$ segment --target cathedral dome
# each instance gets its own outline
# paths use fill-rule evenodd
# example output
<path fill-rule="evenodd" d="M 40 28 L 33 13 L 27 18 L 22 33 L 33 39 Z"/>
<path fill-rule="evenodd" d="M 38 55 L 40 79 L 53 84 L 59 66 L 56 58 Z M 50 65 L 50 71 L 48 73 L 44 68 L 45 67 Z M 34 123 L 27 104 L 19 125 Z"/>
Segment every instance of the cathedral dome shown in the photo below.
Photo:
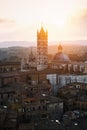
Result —
<path fill-rule="evenodd" d="M 62 49 L 63 49 L 61 45 L 58 46 L 58 51 L 55 55 L 53 59 L 53 61 L 60 62 L 67 62 L 71 60 L 69 58 L 68 55 L 64 54 L 62 51 Z"/>
<path fill-rule="evenodd" d="M 69 61 L 69 57 L 65 54 L 63 53 L 59 53 L 59 52 L 54 56 L 53 60 L 58 61 Z"/>

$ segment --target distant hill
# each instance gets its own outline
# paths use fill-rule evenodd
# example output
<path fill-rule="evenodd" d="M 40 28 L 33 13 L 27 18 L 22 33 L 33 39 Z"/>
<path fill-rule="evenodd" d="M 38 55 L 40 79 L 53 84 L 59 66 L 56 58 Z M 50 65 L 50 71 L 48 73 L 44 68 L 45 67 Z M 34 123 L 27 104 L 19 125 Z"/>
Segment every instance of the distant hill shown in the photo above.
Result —
<path fill-rule="evenodd" d="M 0 60 L 4 60 L 8 59 L 13 60 L 11 59 L 15 60 L 13 59 L 17 60 L 16 59 L 28 58 L 29 56 L 30 51 L 31 53 L 31 49 L 32 51 L 36 56 L 36 46 L 34 42 L 20 41 L 13 41 L 11 42 L 0 42 Z M 86 40 L 84 41 L 68 41 L 62 42 L 63 50 L 64 53 L 69 54 L 84 54 L 86 52 L 87 54 L 87 42 Z M 53 43 L 49 43 L 48 49 L 48 53 L 53 55 L 58 52 L 58 43 L 56 42 L 51 42 Z"/>
<path fill-rule="evenodd" d="M 87 40 L 76 40 L 72 41 L 64 41 L 63 43 L 67 45 L 76 45 L 76 46 L 80 45 L 83 46 L 81 45 L 86 46 L 87 46 Z"/>
<path fill-rule="evenodd" d="M 5 42 L 0 42 L 0 48 L 14 47 L 24 47 L 35 46 L 36 45 L 35 42 L 21 41 L 3 41 Z"/>
<path fill-rule="evenodd" d="M 81 45 L 77 46 L 71 45 L 63 45 L 63 52 L 67 54 L 81 54 L 87 52 L 87 46 L 83 46 Z M 56 45 L 50 45 L 48 48 L 48 53 L 51 54 L 56 54 L 54 53 L 58 52 L 58 46 Z"/>
<path fill-rule="evenodd" d="M 36 46 L 37 44 L 37 42 L 21 41 L 2 41 L 4 42 L 0 42 L 0 48 L 4 48 L 16 46 L 17 48 L 17 46 L 21 47 L 25 47 Z M 78 45 L 76 46 L 80 45 L 84 45 L 82 46 L 87 45 L 87 40 L 76 40 L 74 41 L 62 41 L 62 45 L 69 45 L 67 46 L 71 45 L 69 46 L 74 45 Z M 47 43 L 50 45 L 48 46 L 53 45 L 57 45 L 60 43 L 56 41 L 51 42 Z"/>

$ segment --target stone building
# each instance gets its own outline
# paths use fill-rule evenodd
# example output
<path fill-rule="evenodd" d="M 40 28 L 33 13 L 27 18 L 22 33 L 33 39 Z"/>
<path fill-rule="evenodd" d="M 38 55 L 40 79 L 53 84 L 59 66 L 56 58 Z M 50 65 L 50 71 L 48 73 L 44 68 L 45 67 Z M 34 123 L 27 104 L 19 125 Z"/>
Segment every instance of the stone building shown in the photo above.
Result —
<path fill-rule="evenodd" d="M 31 52 L 29 53 L 29 57 L 27 65 L 27 68 L 30 70 L 36 70 L 37 66 L 37 62 L 36 64 L 37 60 L 35 54 L 34 55 L 31 47 Z"/>
<path fill-rule="evenodd" d="M 34 130 L 34 127 L 35 123 L 39 123 L 42 120 L 47 120 L 47 118 L 52 119 L 60 119 L 61 116 L 63 112 L 63 101 L 58 98 L 52 96 L 51 89 L 51 85 L 49 81 L 49 80 L 46 79 L 46 75 L 47 71 L 46 70 L 40 71 L 34 70 L 36 71 L 30 70 L 21 70 L 20 65 L 20 64 L 15 63 L 15 65 L 10 62 L 9 62 L 7 67 L 7 64 L 4 64 L 4 68 L 7 70 L 1 72 L 0 77 L 0 108 L 1 114 L 4 108 L 6 110 L 6 114 L 4 119 L 3 120 L 0 125 L 0 129 L 10 129 L 14 130 L 19 128 L 19 130 L 31 129 Z M 3 67 L 3 62 L 1 65 L 2 69 Z M 8 70 L 10 71 L 5 71 Z M 15 66 L 15 70 L 14 68 Z"/>
<path fill-rule="evenodd" d="M 43 28 L 42 26 L 40 31 L 41 32 L 37 31 L 37 70 L 42 70 L 46 68 L 47 68 L 48 64 L 48 35 L 47 31 L 45 32 Z"/>
<path fill-rule="evenodd" d="M 37 68 L 37 61 L 36 56 L 32 50 L 32 46 L 31 48 L 31 52 L 30 50 L 29 55 L 27 58 L 22 58 L 21 63 L 21 71 L 26 70 L 36 70 Z"/>
<path fill-rule="evenodd" d="M 47 77 L 48 80 L 49 78 L 51 85 L 52 83 L 52 90 L 55 95 L 57 94 L 59 88 L 60 88 L 68 84 L 69 83 L 78 82 L 87 83 L 86 63 L 82 62 L 74 62 L 70 60 L 69 56 L 64 53 L 63 52 L 63 47 L 61 45 L 61 43 L 58 47 L 58 51 L 54 56 L 49 66 L 50 66 L 50 69 L 53 69 L 57 71 L 55 73 L 51 73 L 46 75 Z"/>
<path fill-rule="evenodd" d="M 61 87 L 58 93 L 59 97 L 61 97 L 61 98 L 64 102 L 64 111 L 78 110 L 82 110 L 87 111 L 87 83 L 79 83 L 75 82 L 75 83 L 68 84 L 68 85 L 62 88 Z"/>
<path fill-rule="evenodd" d="M 0 65 L 0 87 L 4 86 L 10 83 L 18 82 L 19 80 L 19 76 L 20 78 L 19 74 L 20 70 L 21 70 L 21 66 L 20 62 L 1 62 Z"/>
<path fill-rule="evenodd" d="M 60 43 L 58 47 L 58 51 L 54 56 L 52 62 L 51 60 L 51 65 L 50 66 L 54 69 L 61 69 L 61 74 L 62 72 L 65 73 L 72 73 L 70 74 L 75 73 L 83 73 L 85 68 L 85 63 L 81 62 L 77 62 L 71 61 L 68 55 L 63 52 L 63 48 Z"/>
<path fill-rule="evenodd" d="M 0 126 L 0 129 L 4 129 L 5 126 L 5 128 L 15 130 L 13 129 L 25 130 L 26 128 L 28 129 L 35 130 L 34 125 L 40 123 L 41 120 L 47 120 L 49 117 L 50 121 L 52 119 L 60 119 L 61 116 L 63 112 L 63 102 L 59 98 L 55 97 L 52 96 L 51 91 L 51 85 L 48 80 L 44 77 L 45 75 L 43 73 L 39 75 L 38 74 L 36 70 L 36 72 L 32 71 L 27 71 L 21 72 L 21 71 L 17 73 L 20 75 L 15 75 L 15 73 L 13 73 L 13 78 L 15 78 L 19 77 L 19 80 L 11 82 L 6 82 L 6 84 L 4 85 L 2 84 L 0 88 L 0 110 L 3 111 L 4 107 L 6 111 L 6 115 L 4 120 Z M 5 76 L 7 75 L 7 79 L 8 79 L 11 73 L 3 73 L 4 77 Z M 11 122 L 14 122 L 14 124 L 12 127 Z M 9 126 L 6 125 L 9 123 Z M 14 116 L 15 114 L 15 118 Z M 41 77 L 38 77 L 39 76 Z M 5 78 L 6 80 L 6 77 Z"/>

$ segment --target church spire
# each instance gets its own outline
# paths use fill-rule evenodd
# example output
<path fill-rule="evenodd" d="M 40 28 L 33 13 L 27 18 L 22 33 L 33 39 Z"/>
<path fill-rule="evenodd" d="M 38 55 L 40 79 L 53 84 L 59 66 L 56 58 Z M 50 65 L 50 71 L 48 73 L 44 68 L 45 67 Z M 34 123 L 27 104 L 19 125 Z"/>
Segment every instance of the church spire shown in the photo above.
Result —
<path fill-rule="evenodd" d="M 40 30 L 40 34 L 45 34 L 45 32 L 43 26 L 42 26 Z"/>
<path fill-rule="evenodd" d="M 58 47 L 58 52 L 61 53 L 62 53 L 63 47 L 62 49 L 61 42 Z"/>

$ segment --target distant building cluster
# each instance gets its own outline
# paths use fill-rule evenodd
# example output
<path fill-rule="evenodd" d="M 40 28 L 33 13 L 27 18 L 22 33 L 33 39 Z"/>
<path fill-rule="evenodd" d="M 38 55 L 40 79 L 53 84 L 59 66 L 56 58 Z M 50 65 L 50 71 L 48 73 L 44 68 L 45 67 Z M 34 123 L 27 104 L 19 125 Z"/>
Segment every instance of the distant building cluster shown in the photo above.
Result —
<path fill-rule="evenodd" d="M 11 63 L 3 64 L 3 62 L 1 68 L 5 68 L 0 74 L 0 129 L 10 130 L 27 130 L 25 129 L 34 130 L 38 130 L 39 124 L 40 126 L 43 121 L 43 125 L 46 122 L 51 122 L 51 120 L 56 119 L 60 119 L 63 113 L 63 101 L 60 99 L 52 95 L 51 86 L 50 82 L 46 79 L 46 75 L 37 71 L 21 71 L 20 64 L 18 63 Z M 55 122 L 54 124 L 53 122 L 53 129 L 57 124 L 57 128 L 61 127 Z M 44 125 L 43 128 L 44 130 Z"/>
<path fill-rule="evenodd" d="M 64 111 L 78 110 L 82 110 L 86 111 L 87 109 L 87 93 L 86 95 L 87 89 L 87 83 L 78 83 L 74 82 L 74 83 L 69 84 L 66 86 L 60 89 L 58 93 L 60 98 L 64 100 L 65 108 L 64 106 Z"/>
<path fill-rule="evenodd" d="M 75 110 L 73 109 L 86 110 L 87 110 L 87 99 L 86 101 L 87 95 L 87 63 L 81 62 L 75 62 L 71 61 L 68 55 L 64 54 L 63 52 L 63 48 L 60 43 L 58 47 L 58 51 L 50 62 L 48 60 L 48 32 L 44 30 L 43 26 L 42 28 L 41 26 L 41 30 L 37 32 L 37 53 L 38 54 L 34 55 L 31 48 L 27 62 L 24 58 L 23 58 L 21 62 L 0 62 L 0 129 L 3 130 L 42 130 L 46 129 L 47 130 L 52 129 L 57 130 L 66 130 L 65 124 L 58 121 L 63 117 L 63 112 Z M 75 127 L 76 126 L 72 124 L 72 128 L 73 126 Z M 70 129 L 69 125 L 68 128 Z"/>
<path fill-rule="evenodd" d="M 0 63 L 0 72 L 4 73 L 15 72 L 20 71 L 20 74 L 25 72 L 25 74 L 27 70 L 28 74 L 30 71 L 34 71 L 35 73 L 33 74 L 37 73 L 37 75 L 40 75 L 40 73 L 45 74 L 44 79 L 39 76 L 36 76 L 39 78 L 33 79 L 31 74 L 30 79 L 33 83 L 37 83 L 42 81 L 40 80 L 48 79 L 50 82 L 52 86 L 53 93 L 57 93 L 58 92 L 58 88 L 62 87 L 67 84 L 69 83 L 78 82 L 83 82 L 87 83 L 86 75 L 87 73 L 87 63 L 83 62 L 71 61 L 68 55 L 63 52 L 63 48 L 60 42 L 59 44 L 58 51 L 50 61 L 49 63 L 48 58 L 48 34 L 47 29 L 45 32 L 43 27 L 41 27 L 40 31 L 37 31 L 37 51 L 36 56 L 33 52 L 31 47 L 31 49 L 27 60 L 26 61 L 23 57 L 21 63 L 17 62 L 8 62 Z M 1 83 L 7 82 L 11 80 L 12 76 L 6 80 L 6 75 L 3 79 L 2 77 L 0 83 L 3 84 Z M 17 77 L 14 79 L 17 80 Z M 4 80 L 5 77 L 5 82 Z"/>
<path fill-rule="evenodd" d="M 63 48 L 61 44 L 62 43 L 59 43 L 58 50 L 58 51 L 54 56 L 50 62 L 49 64 L 48 59 L 48 33 L 47 31 L 45 32 L 43 27 L 41 27 L 40 31 L 37 31 L 37 53 L 38 54 L 34 55 L 31 48 L 31 51 L 29 55 L 29 59 L 28 57 L 27 61 L 24 59 L 22 59 L 21 65 L 21 69 L 29 69 L 27 70 L 32 69 L 30 70 L 35 69 L 39 71 L 46 69 L 48 69 L 50 66 L 50 70 L 51 68 L 54 69 L 60 69 L 62 73 L 63 70 L 63 73 L 87 73 L 87 64 L 85 62 L 81 62 L 71 61 L 68 55 L 64 53 L 63 52 Z"/>

